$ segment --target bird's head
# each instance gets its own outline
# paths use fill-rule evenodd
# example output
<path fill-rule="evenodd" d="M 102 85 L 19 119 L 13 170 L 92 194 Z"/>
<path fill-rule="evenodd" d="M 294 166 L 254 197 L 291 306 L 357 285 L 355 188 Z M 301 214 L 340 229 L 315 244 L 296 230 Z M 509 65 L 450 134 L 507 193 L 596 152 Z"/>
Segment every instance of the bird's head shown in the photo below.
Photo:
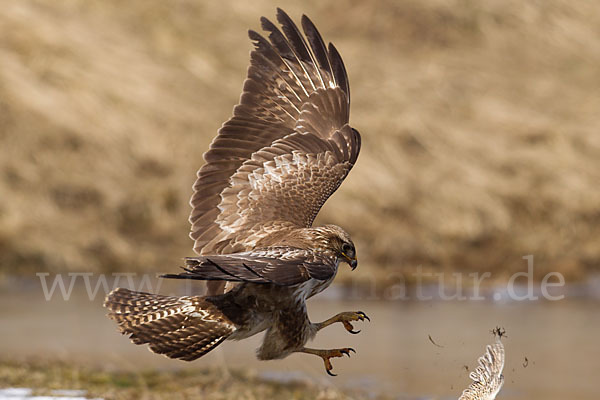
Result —
<path fill-rule="evenodd" d="M 345 262 L 354 270 L 357 266 L 356 250 L 354 244 L 351 239 L 349 234 L 339 227 L 335 225 L 326 225 L 322 227 L 323 238 L 326 243 L 327 250 L 333 253 L 340 261 Z"/>

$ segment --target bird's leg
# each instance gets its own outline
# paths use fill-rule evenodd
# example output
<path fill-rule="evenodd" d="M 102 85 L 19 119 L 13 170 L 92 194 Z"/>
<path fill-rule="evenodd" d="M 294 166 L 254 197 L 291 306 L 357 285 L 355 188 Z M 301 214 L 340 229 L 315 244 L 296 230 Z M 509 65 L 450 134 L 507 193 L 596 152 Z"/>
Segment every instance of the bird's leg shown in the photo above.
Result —
<path fill-rule="evenodd" d="M 331 363 L 330 358 L 337 357 L 341 357 L 344 355 L 350 356 L 350 352 L 355 352 L 355 350 L 351 348 L 346 348 L 325 350 L 305 348 L 303 348 L 297 351 L 302 352 L 309 354 L 313 354 L 318 356 L 322 358 L 324 362 L 326 371 L 330 376 L 337 376 L 331 372 L 333 368 Z"/>
<path fill-rule="evenodd" d="M 315 324 L 317 330 L 319 330 L 330 325 L 334 323 L 341 322 L 344 326 L 347 331 L 353 334 L 357 334 L 361 330 L 355 331 L 350 321 L 362 321 L 366 320 L 370 321 L 370 318 L 362 311 L 357 312 L 343 312 L 336 315 L 320 323 Z"/>

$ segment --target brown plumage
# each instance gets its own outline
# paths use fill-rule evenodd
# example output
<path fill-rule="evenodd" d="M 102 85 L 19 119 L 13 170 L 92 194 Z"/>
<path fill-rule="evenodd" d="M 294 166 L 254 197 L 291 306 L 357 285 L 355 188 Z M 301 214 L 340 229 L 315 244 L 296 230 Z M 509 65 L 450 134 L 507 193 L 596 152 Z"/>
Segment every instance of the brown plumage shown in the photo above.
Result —
<path fill-rule="evenodd" d="M 128 335 L 135 344 L 149 344 L 152 351 L 173 358 L 191 361 L 203 355 L 219 344 L 235 330 L 235 326 L 209 301 L 204 298 L 195 296 L 173 297 L 131 291 L 127 289 L 119 288 L 112 292 L 107 299 L 106 305 L 111 310 L 110 317 L 118 323 L 122 333 Z"/>
<path fill-rule="evenodd" d="M 261 20 L 263 29 L 268 32 L 268 40 L 252 30 L 249 35 L 255 45 L 239 105 L 234 108 L 233 117 L 223 125 L 204 157 L 206 162 L 198 172 L 191 201 L 191 235 L 197 257 L 187 258 L 183 273 L 164 275 L 168 278 L 207 280 L 209 287 L 208 297 L 167 297 L 118 289 L 107 296 L 105 304 L 111 311 L 109 315 L 136 344 L 148 343 L 151 350 L 175 358 L 191 360 L 201 356 L 225 339 L 242 339 L 266 330 L 265 338 L 257 356 L 262 359 L 282 358 L 293 352 L 316 354 L 323 358 L 328 374 L 331 370 L 330 358 L 349 354 L 350 349 L 320 350 L 308 349 L 303 346 L 318 330 L 335 322 L 341 322 L 348 331 L 355 333 L 350 322 L 367 318 L 362 312 L 342 313 L 320 324 L 310 323 L 306 313 L 305 300 L 327 287 L 335 276 L 340 261 L 356 267 L 355 249 L 349 235 L 337 226 L 312 227 L 312 222 L 325 201 L 340 185 L 356 161 L 360 148 L 360 134 L 348 125 L 350 97 L 347 75 L 340 55 L 331 43 L 327 48 L 313 24 L 306 16 L 302 17 L 303 35 L 286 13 L 278 8 L 277 17 L 281 30 L 263 16 Z"/>

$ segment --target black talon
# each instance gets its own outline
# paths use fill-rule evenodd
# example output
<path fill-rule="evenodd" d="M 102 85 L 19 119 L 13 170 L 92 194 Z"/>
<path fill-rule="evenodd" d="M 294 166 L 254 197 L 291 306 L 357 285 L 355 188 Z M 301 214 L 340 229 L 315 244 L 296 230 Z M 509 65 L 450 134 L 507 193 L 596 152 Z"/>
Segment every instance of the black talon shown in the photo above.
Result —
<path fill-rule="evenodd" d="M 361 330 L 356 331 L 352 330 L 348 330 L 349 333 L 353 334 L 357 334 L 361 332 Z"/>
<path fill-rule="evenodd" d="M 354 353 L 356 353 L 356 351 L 352 348 L 348 348 L 348 350 Z"/>
<path fill-rule="evenodd" d="M 329 371 L 331 370 L 326 370 L 327 374 L 331 375 L 329 376 L 335 376 L 333 377 L 337 376 L 337 374 L 333 374 L 333 373 Z"/>
<path fill-rule="evenodd" d="M 362 317 L 370 322 L 371 321 L 370 319 L 364 312 L 360 311 L 356 313 L 358 314 Z"/>

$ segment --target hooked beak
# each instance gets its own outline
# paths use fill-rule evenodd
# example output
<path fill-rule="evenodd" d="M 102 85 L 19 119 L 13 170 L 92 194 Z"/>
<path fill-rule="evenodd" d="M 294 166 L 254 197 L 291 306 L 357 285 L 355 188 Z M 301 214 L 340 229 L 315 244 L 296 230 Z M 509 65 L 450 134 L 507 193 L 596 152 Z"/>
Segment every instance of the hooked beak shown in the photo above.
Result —
<path fill-rule="evenodd" d="M 344 254 L 345 257 L 347 262 L 350 266 L 353 271 L 357 266 L 358 264 L 356 257 L 351 258 L 347 256 Z"/>

